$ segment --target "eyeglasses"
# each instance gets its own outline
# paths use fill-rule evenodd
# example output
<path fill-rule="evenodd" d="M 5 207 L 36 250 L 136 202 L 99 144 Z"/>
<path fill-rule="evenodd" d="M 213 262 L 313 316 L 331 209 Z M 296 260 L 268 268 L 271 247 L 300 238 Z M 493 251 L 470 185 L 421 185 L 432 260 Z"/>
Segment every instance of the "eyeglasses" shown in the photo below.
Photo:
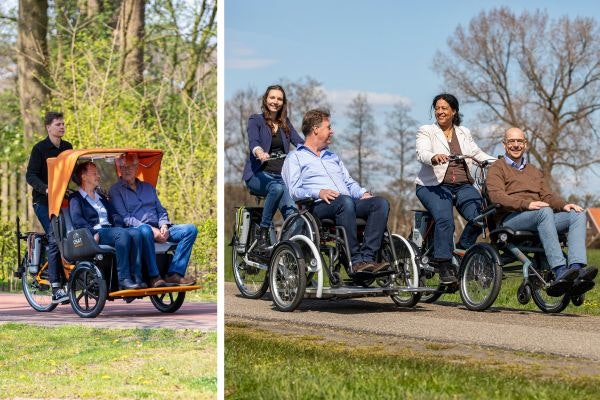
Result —
<path fill-rule="evenodd" d="M 516 145 L 514 144 L 524 145 L 527 141 L 524 139 L 505 139 L 504 143 L 508 145 Z"/>

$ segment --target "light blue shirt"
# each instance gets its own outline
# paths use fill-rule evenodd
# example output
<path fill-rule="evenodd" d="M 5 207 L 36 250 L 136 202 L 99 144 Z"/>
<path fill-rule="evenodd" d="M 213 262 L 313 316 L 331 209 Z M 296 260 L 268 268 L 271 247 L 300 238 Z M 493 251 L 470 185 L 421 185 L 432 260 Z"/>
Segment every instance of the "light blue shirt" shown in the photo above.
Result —
<path fill-rule="evenodd" d="M 521 157 L 521 160 L 519 164 L 518 164 L 505 154 L 504 157 L 505 162 L 510 166 L 520 171 L 524 169 L 527 163 L 526 162 L 525 157 Z"/>
<path fill-rule="evenodd" d="M 111 224 L 108 219 L 108 214 L 106 209 L 100 200 L 100 196 L 95 193 L 95 199 L 90 196 L 80 187 L 78 190 L 84 199 L 86 199 L 89 204 L 95 209 L 98 214 L 99 219 L 97 224 L 93 228 L 96 230 L 100 229 L 103 226 L 110 226 Z"/>
<path fill-rule="evenodd" d="M 304 145 L 299 145 L 296 151 L 289 153 L 285 160 L 282 171 L 282 177 L 288 189 L 290 195 L 294 201 L 308 198 L 319 199 L 319 192 L 323 189 L 329 189 L 334 190 L 343 195 L 348 195 L 356 199 L 361 198 L 367 190 L 361 187 L 355 180 L 351 178 L 343 163 L 337 155 L 332 152 L 327 148 L 322 149 L 319 157 Z"/>

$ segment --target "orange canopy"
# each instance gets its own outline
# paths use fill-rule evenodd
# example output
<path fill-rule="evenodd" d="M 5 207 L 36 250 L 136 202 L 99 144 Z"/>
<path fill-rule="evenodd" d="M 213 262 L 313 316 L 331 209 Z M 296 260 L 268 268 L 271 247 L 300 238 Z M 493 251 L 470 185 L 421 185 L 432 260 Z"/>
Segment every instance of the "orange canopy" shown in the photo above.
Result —
<path fill-rule="evenodd" d="M 137 178 L 156 187 L 163 153 L 161 150 L 151 149 L 139 149 L 118 148 L 114 149 L 96 149 L 68 150 L 61 153 L 57 157 L 47 159 L 48 171 L 48 191 L 49 213 L 50 217 L 58 215 L 63 199 L 78 159 L 92 160 L 104 158 L 117 158 L 125 153 L 137 154 L 139 164 Z"/>

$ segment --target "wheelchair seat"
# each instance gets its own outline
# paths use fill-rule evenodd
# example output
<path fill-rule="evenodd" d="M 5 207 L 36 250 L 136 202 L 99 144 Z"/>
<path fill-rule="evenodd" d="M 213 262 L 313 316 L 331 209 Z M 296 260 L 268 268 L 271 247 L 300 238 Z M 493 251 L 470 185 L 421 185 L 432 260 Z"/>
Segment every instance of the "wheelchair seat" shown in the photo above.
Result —
<path fill-rule="evenodd" d="M 514 230 L 510 228 L 500 226 L 502 227 L 497 228 L 490 232 L 490 237 L 493 242 L 499 242 L 499 236 L 504 233 L 508 235 L 507 241 L 515 244 L 524 242 L 535 241 L 539 241 L 539 237 L 538 233 L 533 231 L 519 230 Z M 560 243 L 565 243 L 567 238 L 565 233 L 558 235 Z"/>
<path fill-rule="evenodd" d="M 334 220 L 325 218 L 326 219 L 320 219 L 321 225 L 325 228 L 335 227 L 336 225 Z M 358 218 L 356 219 L 357 225 L 357 227 L 362 227 L 366 226 L 366 220 L 362 219 L 363 218 Z M 319 220 L 319 219 L 315 217 L 315 219 Z"/>

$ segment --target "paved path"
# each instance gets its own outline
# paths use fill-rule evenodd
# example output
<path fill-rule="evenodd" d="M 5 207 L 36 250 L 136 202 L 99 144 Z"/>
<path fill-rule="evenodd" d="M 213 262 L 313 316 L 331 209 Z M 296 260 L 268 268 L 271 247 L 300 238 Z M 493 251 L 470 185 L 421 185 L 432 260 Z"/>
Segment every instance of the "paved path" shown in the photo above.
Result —
<path fill-rule="evenodd" d="M 600 362 L 600 317 L 583 316 L 571 314 L 553 314 L 515 309 L 493 308 L 486 312 L 472 312 L 458 304 L 429 304 L 419 303 L 415 309 L 398 308 L 388 297 L 350 299 L 334 301 L 324 300 L 304 300 L 295 312 L 285 313 L 274 310 L 269 294 L 260 300 L 242 299 L 234 283 L 225 283 L 225 321 L 267 321 L 289 326 L 300 334 L 303 327 L 336 329 L 353 331 L 361 334 L 431 340 L 431 341 L 495 347 L 512 350 L 588 358 Z"/>
<path fill-rule="evenodd" d="M 54 311 L 47 313 L 37 312 L 30 307 L 22 294 L 0 294 L 0 323 L 7 322 L 17 322 L 48 326 L 69 325 L 75 324 L 92 327 L 129 328 L 168 328 L 179 329 L 186 328 L 207 331 L 216 331 L 217 321 L 217 303 L 185 302 L 177 312 L 170 314 L 157 311 L 148 298 L 138 299 L 128 304 L 121 300 L 107 301 L 104 310 L 95 318 L 80 318 L 72 309 L 70 305 L 59 305 Z"/>

